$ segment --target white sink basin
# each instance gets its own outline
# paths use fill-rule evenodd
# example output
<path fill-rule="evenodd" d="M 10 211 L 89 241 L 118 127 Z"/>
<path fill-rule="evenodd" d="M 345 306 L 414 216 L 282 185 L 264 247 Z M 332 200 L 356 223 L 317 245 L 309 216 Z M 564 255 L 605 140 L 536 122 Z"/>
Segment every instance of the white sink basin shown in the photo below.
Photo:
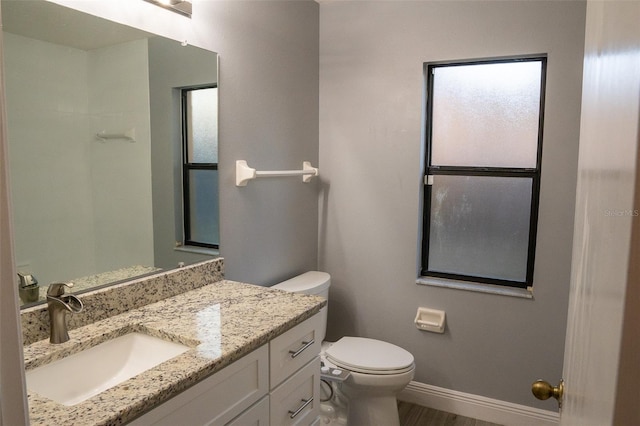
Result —
<path fill-rule="evenodd" d="M 188 346 L 167 341 L 141 333 L 133 332 L 119 337 L 61 359 L 26 372 L 27 388 L 41 395 L 67 406 L 72 406 L 102 392 L 190 349 Z"/>

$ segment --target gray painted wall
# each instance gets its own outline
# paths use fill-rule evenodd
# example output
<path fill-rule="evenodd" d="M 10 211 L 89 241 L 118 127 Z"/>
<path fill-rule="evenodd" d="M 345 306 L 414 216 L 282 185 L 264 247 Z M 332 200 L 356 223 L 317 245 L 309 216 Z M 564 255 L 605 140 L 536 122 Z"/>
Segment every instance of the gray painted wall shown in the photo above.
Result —
<path fill-rule="evenodd" d="M 318 237 L 317 205 L 318 179 L 303 185 L 301 178 L 273 178 L 250 181 L 246 187 L 235 187 L 235 160 L 246 160 L 250 166 L 260 170 L 301 169 L 303 161 L 310 161 L 315 167 L 318 163 L 318 133 L 319 11 L 318 4 L 312 1 L 200 2 L 207 9 L 210 30 L 220 43 L 216 51 L 220 54 L 220 119 L 219 124 L 221 253 L 225 259 L 226 276 L 230 279 L 268 285 L 317 267 Z"/>
<path fill-rule="evenodd" d="M 540 376 L 554 383 L 561 378 L 570 273 L 579 129 L 585 10 L 583 2 L 515 2 L 323 2 L 320 6 L 320 168 L 322 172 L 320 215 L 319 267 L 332 275 L 328 338 L 333 340 L 343 335 L 358 335 L 382 339 L 402 346 L 414 354 L 417 366 L 415 380 L 450 389 L 551 410 L 556 404 L 534 400 L 530 390 L 531 383 Z M 423 155 L 422 140 L 423 62 L 548 52 L 548 69 L 539 226 L 533 300 L 416 285 L 419 251 L 420 202 Z M 419 305 L 447 311 L 447 326 L 444 335 L 418 331 L 412 323 Z"/>

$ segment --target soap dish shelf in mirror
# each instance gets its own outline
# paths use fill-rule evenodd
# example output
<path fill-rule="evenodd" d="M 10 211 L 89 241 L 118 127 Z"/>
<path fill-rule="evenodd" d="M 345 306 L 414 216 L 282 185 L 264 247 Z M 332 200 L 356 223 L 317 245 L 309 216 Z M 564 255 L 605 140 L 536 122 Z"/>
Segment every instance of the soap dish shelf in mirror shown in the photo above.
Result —
<path fill-rule="evenodd" d="M 104 130 L 96 134 L 97 141 L 104 142 L 108 140 L 125 140 L 134 143 L 136 142 L 135 137 L 135 128 L 133 128 L 128 130 L 123 133 L 108 133 Z"/>

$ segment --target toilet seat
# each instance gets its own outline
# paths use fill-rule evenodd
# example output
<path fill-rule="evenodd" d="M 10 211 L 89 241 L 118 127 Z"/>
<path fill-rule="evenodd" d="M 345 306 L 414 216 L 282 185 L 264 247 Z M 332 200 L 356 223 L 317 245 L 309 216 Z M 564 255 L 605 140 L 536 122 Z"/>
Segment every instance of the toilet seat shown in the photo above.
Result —
<path fill-rule="evenodd" d="M 405 350 L 397 346 L 390 343 L 373 339 L 358 337 L 343 337 L 326 349 L 325 354 L 328 361 L 344 369 L 357 373 L 383 375 L 400 374 L 410 371 L 414 368 L 414 358 L 412 354 Z"/>

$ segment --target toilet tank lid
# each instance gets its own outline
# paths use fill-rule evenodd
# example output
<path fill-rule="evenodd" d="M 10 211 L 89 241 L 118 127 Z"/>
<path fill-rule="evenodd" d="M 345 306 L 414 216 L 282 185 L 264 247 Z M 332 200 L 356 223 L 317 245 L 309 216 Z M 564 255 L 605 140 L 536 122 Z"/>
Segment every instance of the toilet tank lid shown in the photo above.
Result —
<path fill-rule="evenodd" d="M 271 287 L 278 289 L 291 292 L 309 294 L 319 294 L 328 289 L 330 285 L 330 276 L 327 272 L 313 271 L 309 271 L 277 284 Z"/>

